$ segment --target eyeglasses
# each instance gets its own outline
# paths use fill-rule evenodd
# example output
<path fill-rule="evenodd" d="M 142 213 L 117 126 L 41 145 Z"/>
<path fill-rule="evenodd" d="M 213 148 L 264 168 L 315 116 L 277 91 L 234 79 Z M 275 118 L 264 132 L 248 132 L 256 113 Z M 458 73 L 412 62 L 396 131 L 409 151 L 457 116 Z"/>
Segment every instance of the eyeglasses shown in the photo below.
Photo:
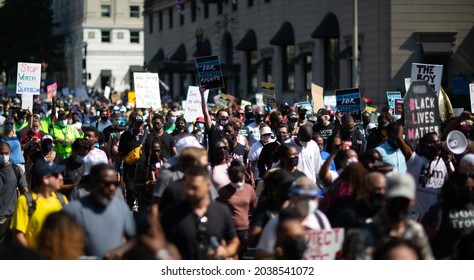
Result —
<path fill-rule="evenodd" d="M 236 115 L 244 115 L 244 112 L 237 112 Z"/>
<path fill-rule="evenodd" d="M 100 182 L 106 186 L 114 185 L 115 187 L 119 186 L 120 183 L 117 181 L 102 181 Z"/>

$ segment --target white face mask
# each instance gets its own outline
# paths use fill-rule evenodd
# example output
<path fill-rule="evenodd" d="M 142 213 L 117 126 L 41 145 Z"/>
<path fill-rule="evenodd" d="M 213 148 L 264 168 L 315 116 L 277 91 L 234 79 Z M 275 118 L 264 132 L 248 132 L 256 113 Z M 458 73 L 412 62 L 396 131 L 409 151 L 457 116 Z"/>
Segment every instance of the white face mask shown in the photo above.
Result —
<path fill-rule="evenodd" d="M 238 189 L 242 189 L 243 188 L 245 184 L 245 180 L 243 180 L 243 181 L 235 183 L 230 182 L 232 183 L 231 184 L 234 188 Z"/>
<path fill-rule="evenodd" d="M 305 199 L 297 202 L 295 206 L 298 211 L 305 216 L 315 212 L 318 207 L 318 201 L 317 201 L 313 199 Z"/>
<path fill-rule="evenodd" d="M 0 155 L 0 164 L 4 164 L 9 161 L 10 157 L 9 155 Z"/>
<path fill-rule="evenodd" d="M 358 161 L 357 157 L 352 157 L 348 159 L 346 164 L 347 166 L 353 163 L 359 162 Z"/>

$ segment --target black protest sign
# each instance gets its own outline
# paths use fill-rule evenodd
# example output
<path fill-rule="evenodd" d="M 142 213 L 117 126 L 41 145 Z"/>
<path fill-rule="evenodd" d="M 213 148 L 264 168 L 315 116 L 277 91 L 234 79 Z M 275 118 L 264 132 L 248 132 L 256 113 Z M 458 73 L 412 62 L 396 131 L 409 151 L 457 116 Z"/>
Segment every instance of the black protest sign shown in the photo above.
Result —
<path fill-rule="evenodd" d="M 418 140 L 428 133 L 433 132 L 440 134 L 440 120 L 438 98 L 427 81 L 412 81 L 409 89 L 404 98 L 404 104 L 405 132 L 405 139 L 412 149 L 415 149 Z"/>
<path fill-rule="evenodd" d="M 349 89 L 343 89 L 335 90 L 336 100 L 336 110 L 341 112 L 343 115 L 347 114 L 351 114 L 356 122 L 361 120 L 361 106 L 362 108 L 360 89 L 358 88 L 351 88 Z"/>
<path fill-rule="evenodd" d="M 224 88 L 224 82 L 220 64 L 219 57 L 217 56 L 209 56 L 207 57 L 200 57 L 196 58 L 196 68 L 197 68 L 200 86 L 208 89 Z"/>
<path fill-rule="evenodd" d="M 394 104 L 394 115 L 402 115 L 403 113 L 403 99 L 395 99 L 394 102 L 395 106 Z"/>

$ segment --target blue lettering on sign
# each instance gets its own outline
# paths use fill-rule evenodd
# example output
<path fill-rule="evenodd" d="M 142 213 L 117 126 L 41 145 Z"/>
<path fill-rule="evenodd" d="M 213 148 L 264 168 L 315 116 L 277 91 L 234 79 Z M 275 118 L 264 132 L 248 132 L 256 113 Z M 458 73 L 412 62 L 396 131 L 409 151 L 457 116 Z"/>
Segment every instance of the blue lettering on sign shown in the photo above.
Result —
<path fill-rule="evenodd" d="M 202 72 L 198 73 L 198 74 L 200 78 L 211 77 L 220 76 L 221 71 L 211 71 L 207 72 Z"/>
<path fill-rule="evenodd" d="M 198 62 L 197 64 L 198 68 L 201 68 L 206 66 L 210 66 L 219 65 L 219 60 L 210 60 L 212 61 Z"/>
<path fill-rule="evenodd" d="M 22 87 L 22 83 L 20 82 L 18 82 L 17 87 L 17 93 L 39 93 L 40 91 L 40 89 L 38 88 Z"/>
<path fill-rule="evenodd" d="M 336 100 L 339 101 L 346 99 L 356 99 L 360 98 L 360 93 L 353 93 L 355 94 L 350 94 L 336 95 Z"/>

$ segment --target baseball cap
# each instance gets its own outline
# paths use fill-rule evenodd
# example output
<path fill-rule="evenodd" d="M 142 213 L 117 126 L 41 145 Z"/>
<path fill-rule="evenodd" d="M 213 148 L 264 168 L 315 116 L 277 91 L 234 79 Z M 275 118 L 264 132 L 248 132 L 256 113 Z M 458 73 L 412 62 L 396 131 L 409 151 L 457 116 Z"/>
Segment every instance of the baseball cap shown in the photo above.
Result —
<path fill-rule="evenodd" d="M 185 136 L 179 139 L 176 143 L 177 156 L 179 156 L 182 150 L 189 147 L 192 147 L 204 149 L 204 148 L 199 142 L 194 135 L 188 135 L 190 136 Z"/>
<path fill-rule="evenodd" d="M 416 190 L 415 182 L 412 176 L 404 173 L 395 173 L 388 177 L 387 184 L 386 198 L 391 198 L 402 197 L 411 200 L 415 198 L 415 188 Z"/>
<path fill-rule="evenodd" d="M 321 108 L 317 111 L 316 116 L 321 117 L 319 116 L 329 115 L 329 113 L 325 108 Z"/>
<path fill-rule="evenodd" d="M 142 116 L 137 114 L 137 116 L 135 118 L 135 122 L 142 122 L 143 124 L 143 117 Z"/>
<path fill-rule="evenodd" d="M 205 121 L 203 117 L 199 117 L 195 119 L 197 120 L 194 122 L 199 122 L 204 123 Z"/>
<path fill-rule="evenodd" d="M 51 135 L 47 134 L 46 134 L 42 136 L 41 141 L 42 142 L 46 141 L 44 140 L 49 140 L 53 141 L 53 139 Z"/>
<path fill-rule="evenodd" d="M 65 169 L 65 165 L 57 165 L 51 162 L 50 163 L 44 162 L 40 164 L 35 164 L 33 170 L 32 174 L 33 178 L 41 178 L 48 175 L 53 174 L 57 174 L 62 173 Z"/>
<path fill-rule="evenodd" d="M 474 165 L 474 154 L 467 154 L 463 156 L 460 162 L 460 164 L 467 164 Z"/>
<path fill-rule="evenodd" d="M 270 127 L 266 126 L 265 126 L 261 128 L 260 131 L 260 135 L 271 134 L 273 133 Z"/>
<path fill-rule="evenodd" d="M 321 198 L 325 195 L 324 194 L 323 190 L 316 185 L 312 180 L 306 177 L 301 177 L 297 179 L 296 179 L 293 183 L 290 190 L 290 196 L 292 197 L 299 196 L 303 196 L 311 198 L 317 198 L 317 197 Z"/>

